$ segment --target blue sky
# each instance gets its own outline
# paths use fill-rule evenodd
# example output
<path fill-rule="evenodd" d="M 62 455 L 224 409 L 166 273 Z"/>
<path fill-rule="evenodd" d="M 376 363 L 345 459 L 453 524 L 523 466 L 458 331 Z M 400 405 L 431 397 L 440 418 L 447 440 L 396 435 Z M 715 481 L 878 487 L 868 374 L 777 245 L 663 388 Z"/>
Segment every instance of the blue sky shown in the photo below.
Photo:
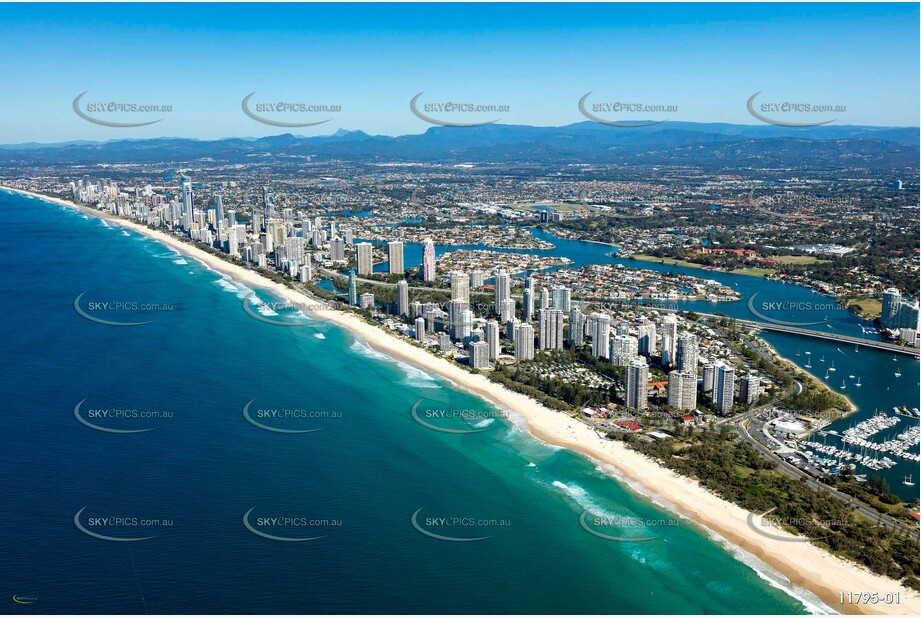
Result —
<path fill-rule="evenodd" d="M 546 4 L 254 5 L 110 4 L 0 5 L 0 79 L 5 86 L 0 124 L 0 143 L 175 136 L 205 138 L 272 135 L 287 131 L 255 122 L 240 111 L 242 98 L 255 90 L 254 101 L 285 101 L 342 106 L 339 113 L 264 116 L 287 121 L 333 118 L 328 124 L 291 131 L 303 135 L 325 135 L 340 127 L 390 135 L 423 132 L 431 126 L 410 113 L 409 100 L 423 90 L 426 102 L 449 101 L 510 106 L 501 123 L 559 126 L 585 120 L 576 106 L 581 95 L 593 90 L 593 101 L 626 101 L 679 106 L 667 119 L 759 124 L 744 108 L 748 97 L 760 90 L 764 100 L 847 105 L 846 113 L 833 114 L 838 124 L 919 125 L 919 12 L 917 4 Z M 131 129 L 99 126 L 79 118 L 71 108 L 73 98 L 86 90 L 86 101 L 172 105 L 170 113 L 102 116 L 119 120 L 164 119 L 156 125 Z"/>

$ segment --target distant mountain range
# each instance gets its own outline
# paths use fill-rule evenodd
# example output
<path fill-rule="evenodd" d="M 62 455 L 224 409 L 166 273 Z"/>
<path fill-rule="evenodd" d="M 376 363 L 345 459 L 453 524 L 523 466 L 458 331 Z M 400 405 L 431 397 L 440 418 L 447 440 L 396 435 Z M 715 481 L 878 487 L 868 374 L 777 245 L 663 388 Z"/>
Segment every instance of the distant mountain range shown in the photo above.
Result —
<path fill-rule="evenodd" d="M 921 134 L 918 128 L 833 125 L 804 128 L 790 128 L 771 125 L 740 125 L 717 123 L 669 122 L 643 127 L 614 127 L 588 121 L 561 127 L 540 127 L 496 124 L 473 127 L 434 127 L 421 134 L 397 136 L 373 136 L 364 132 L 340 130 L 328 136 L 304 137 L 288 134 L 259 138 L 228 138 L 209 141 L 179 138 L 129 139 L 100 142 L 79 141 L 56 144 L 34 143 L 0 146 L 0 165 L 23 165 L 57 163 L 186 162 L 207 158 L 218 161 L 243 162 L 259 156 L 301 157 L 312 156 L 319 160 L 502 163 L 523 162 L 546 163 L 606 163 L 726 165 L 743 166 L 783 165 L 800 162 L 810 165 L 848 161 L 856 167 L 910 167 L 917 164 Z"/>

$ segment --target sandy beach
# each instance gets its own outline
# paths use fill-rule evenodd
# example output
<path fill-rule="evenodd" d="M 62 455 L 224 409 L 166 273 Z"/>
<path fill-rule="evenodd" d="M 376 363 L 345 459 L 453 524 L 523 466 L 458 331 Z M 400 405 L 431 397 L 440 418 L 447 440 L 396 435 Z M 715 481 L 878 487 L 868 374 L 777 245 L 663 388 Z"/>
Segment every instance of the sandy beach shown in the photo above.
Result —
<path fill-rule="evenodd" d="M 636 489 L 757 558 L 784 576 L 793 584 L 814 594 L 835 612 L 853 614 L 898 614 L 915 615 L 919 610 L 919 595 L 894 581 L 874 574 L 858 565 L 847 562 L 807 542 L 784 541 L 760 535 L 748 525 L 748 512 L 716 496 L 694 481 L 677 475 L 619 442 L 602 439 L 583 423 L 490 381 L 482 375 L 473 374 L 367 322 L 351 313 L 331 309 L 322 311 L 323 318 L 348 330 L 377 350 L 447 379 L 460 387 L 476 393 L 495 405 L 512 411 L 525 419 L 529 431 L 540 440 L 577 451 L 616 470 L 613 474 Z M 15 189 L 8 189 L 78 210 L 141 233 L 248 285 L 261 288 L 298 305 L 317 305 L 325 302 L 270 280 L 244 266 L 227 261 L 160 231 L 67 201 Z M 840 593 L 878 593 L 881 597 L 889 593 L 899 593 L 900 603 L 868 605 L 841 605 Z M 792 535 L 776 529 L 770 533 L 794 539 Z"/>

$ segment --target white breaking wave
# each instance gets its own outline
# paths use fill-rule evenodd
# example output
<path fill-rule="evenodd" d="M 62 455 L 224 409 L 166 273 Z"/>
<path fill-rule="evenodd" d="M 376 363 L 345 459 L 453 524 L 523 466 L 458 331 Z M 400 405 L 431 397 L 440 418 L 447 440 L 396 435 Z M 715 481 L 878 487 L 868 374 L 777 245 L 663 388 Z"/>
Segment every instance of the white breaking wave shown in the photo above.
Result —
<path fill-rule="evenodd" d="M 233 292 L 235 293 L 237 291 L 236 286 L 229 282 L 223 279 L 218 279 L 213 282 L 213 284 L 223 289 L 224 291 Z"/>
<path fill-rule="evenodd" d="M 434 377 L 420 369 L 401 361 L 397 361 L 397 365 L 403 370 L 407 377 L 404 383 L 419 388 L 441 388 Z"/>
<path fill-rule="evenodd" d="M 434 377 L 420 369 L 402 361 L 394 359 L 387 355 L 377 351 L 372 348 L 366 343 L 359 340 L 355 340 L 350 347 L 351 350 L 360 354 L 366 357 L 389 362 L 395 364 L 403 371 L 406 376 L 402 383 L 411 386 L 418 388 L 441 388 Z"/>
<path fill-rule="evenodd" d="M 315 337 L 322 340 L 322 339 L 326 339 L 325 335 L 322 333 L 315 333 L 314 336 Z"/>
<path fill-rule="evenodd" d="M 552 485 L 561 490 L 574 502 L 583 509 L 588 511 L 593 515 L 601 517 L 616 517 L 618 514 L 611 512 L 592 498 L 590 494 L 581 487 L 577 485 L 568 485 L 560 481 L 553 481 Z"/>
<path fill-rule="evenodd" d="M 367 357 L 379 360 L 394 360 L 386 355 L 375 350 L 361 341 L 355 340 L 350 347 L 351 350 Z"/>
<path fill-rule="evenodd" d="M 698 524 L 679 512 L 676 507 L 660 496 L 650 491 L 640 484 L 625 478 L 612 464 L 599 464 L 596 469 L 614 478 L 619 482 L 627 486 L 634 492 L 643 496 L 657 506 L 667 511 L 669 515 L 688 522 L 696 528 L 704 531 L 710 539 L 725 548 L 737 560 L 752 569 L 759 577 L 775 588 L 781 590 L 804 605 L 808 613 L 817 614 L 833 614 L 837 613 L 809 591 L 793 584 L 781 574 L 752 554 L 733 544 L 709 528 Z"/>
<path fill-rule="evenodd" d="M 837 614 L 837 612 L 812 593 L 792 583 L 783 575 L 752 554 L 733 544 L 712 530 L 704 528 L 709 538 L 726 548 L 733 556 L 737 560 L 752 569 L 760 578 L 771 586 L 782 591 L 791 597 L 802 603 L 809 614 L 818 615 Z"/>
<path fill-rule="evenodd" d="M 474 428 L 481 428 L 486 427 L 490 425 L 494 422 L 495 419 L 489 418 L 481 420 L 473 425 Z"/>
<path fill-rule="evenodd" d="M 261 301 L 256 302 L 257 310 L 259 314 L 265 317 L 269 317 L 278 316 L 279 314 L 273 310 L 267 305 Z"/>
<path fill-rule="evenodd" d="M 172 260 L 172 263 L 179 265 L 184 265 L 189 263 L 184 259 L 180 258 L 178 259 Z"/>

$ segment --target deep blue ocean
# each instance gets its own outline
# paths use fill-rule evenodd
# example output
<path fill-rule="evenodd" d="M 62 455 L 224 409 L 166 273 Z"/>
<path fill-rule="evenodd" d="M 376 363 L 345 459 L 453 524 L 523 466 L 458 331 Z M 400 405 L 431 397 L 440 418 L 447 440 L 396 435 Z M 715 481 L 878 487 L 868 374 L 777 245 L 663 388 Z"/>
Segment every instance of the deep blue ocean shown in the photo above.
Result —
<path fill-rule="evenodd" d="M 445 427 L 487 429 L 479 433 L 456 434 L 434 431 L 413 420 L 410 408 L 420 399 L 429 408 L 495 413 L 486 403 L 414 367 L 385 358 L 337 327 L 307 318 L 300 327 L 281 327 L 251 318 L 241 304 L 253 291 L 154 241 L 57 205 L 0 192 L 0 209 L 8 236 L 0 245 L 5 331 L 1 356 L 5 428 L 0 439 L 0 492 L 4 496 L 0 577 L 6 588 L 3 613 L 807 613 L 817 600 L 783 582 L 767 568 L 635 493 L 581 456 L 536 441 L 507 419 L 449 420 Z M 606 520 L 592 527 L 609 535 L 653 541 L 616 542 L 588 533 L 579 522 L 584 511 Z M 147 322 L 137 326 L 113 326 L 86 319 L 74 307 L 110 322 Z M 315 431 L 308 433 L 280 433 L 266 428 Z M 295 411 L 290 417 L 270 417 L 272 411 Z M 265 291 L 254 290 L 261 301 L 273 300 Z M 270 315 L 251 298 L 251 309 Z M 14 605 L 10 595 L 33 602 Z"/>

